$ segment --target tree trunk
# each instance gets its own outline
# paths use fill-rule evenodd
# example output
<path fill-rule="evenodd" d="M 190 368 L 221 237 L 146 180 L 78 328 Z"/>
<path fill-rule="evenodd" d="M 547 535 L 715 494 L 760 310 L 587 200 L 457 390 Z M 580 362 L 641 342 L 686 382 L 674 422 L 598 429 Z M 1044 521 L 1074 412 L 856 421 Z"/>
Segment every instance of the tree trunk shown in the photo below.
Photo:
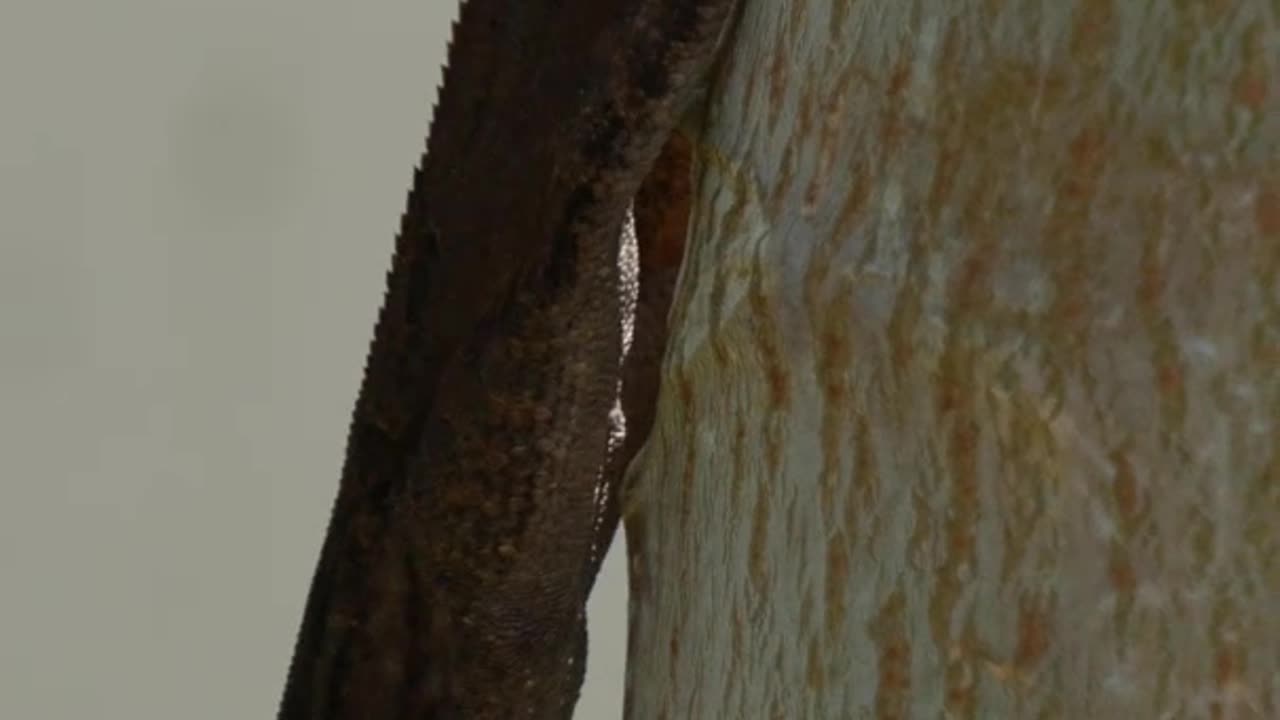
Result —
<path fill-rule="evenodd" d="M 632 585 L 627 710 L 631 718 L 1280 718 L 1280 5 L 1274 0 L 964 0 L 759 0 L 748 2 L 698 146 L 698 187 L 653 434 L 632 470 L 627 522 Z"/>

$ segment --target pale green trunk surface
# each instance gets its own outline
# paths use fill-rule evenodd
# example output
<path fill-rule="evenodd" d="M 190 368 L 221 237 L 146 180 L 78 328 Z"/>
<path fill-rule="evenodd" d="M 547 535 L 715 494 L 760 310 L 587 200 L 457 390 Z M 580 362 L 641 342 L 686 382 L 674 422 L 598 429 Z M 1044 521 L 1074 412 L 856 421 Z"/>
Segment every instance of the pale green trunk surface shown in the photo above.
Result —
<path fill-rule="evenodd" d="M 748 4 L 700 152 L 703 170 L 654 434 L 635 468 L 628 523 L 633 588 L 628 701 L 630 718 L 1279 718 L 1280 689 L 1280 4 L 1275 1 L 757 0 Z"/>

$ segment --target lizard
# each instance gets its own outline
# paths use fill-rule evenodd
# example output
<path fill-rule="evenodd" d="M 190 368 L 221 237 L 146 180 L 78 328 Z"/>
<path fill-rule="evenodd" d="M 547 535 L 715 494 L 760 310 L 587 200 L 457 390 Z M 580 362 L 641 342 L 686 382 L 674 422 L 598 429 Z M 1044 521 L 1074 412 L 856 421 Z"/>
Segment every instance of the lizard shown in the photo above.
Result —
<path fill-rule="evenodd" d="M 569 718 L 577 699 L 585 666 L 585 602 L 619 519 L 619 479 L 652 422 L 666 310 L 679 261 L 671 259 L 672 236 L 682 243 L 681 203 L 668 203 L 669 188 L 649 178 L 655 164 L 687 173 L 687 149 L 671 137 L 706 79 L 736 13 L 737 0 L 463 0 L 424 150 L 408 194 L 351 424 L 337 493 L 307 598 L 278 712 L 279 720 L 374 718 Z M 618 262 L 628 243 L 627 215 L 635 199 L 640 278 L 628 277 Z M 629 426 L 621 442 L 611 420 L 618 402 Z M 622 328 L 631 310 L 635 327 L 628 349 Z"/>

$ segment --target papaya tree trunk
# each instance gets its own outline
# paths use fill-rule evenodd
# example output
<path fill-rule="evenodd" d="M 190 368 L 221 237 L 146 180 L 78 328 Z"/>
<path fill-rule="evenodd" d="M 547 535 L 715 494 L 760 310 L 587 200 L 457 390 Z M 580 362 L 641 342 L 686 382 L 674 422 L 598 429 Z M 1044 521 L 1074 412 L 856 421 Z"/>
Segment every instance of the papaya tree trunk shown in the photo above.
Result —
<path fill-rule="evenodd" d="M 631 590 L 627 715 L 632 718 L 1280 718 L 1280 5 L 1274 0 L 754 0 L 748 2 L 711 99 L 696 153 L 696 194 L 653 432 L 632 470 L 626 514 Z"/>

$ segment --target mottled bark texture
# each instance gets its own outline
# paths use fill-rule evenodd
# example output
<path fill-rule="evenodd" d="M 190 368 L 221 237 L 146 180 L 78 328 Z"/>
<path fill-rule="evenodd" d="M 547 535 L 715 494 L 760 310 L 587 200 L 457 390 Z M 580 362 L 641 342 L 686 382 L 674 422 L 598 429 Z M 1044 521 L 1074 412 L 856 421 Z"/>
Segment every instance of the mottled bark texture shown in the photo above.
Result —
<path fill-rule="evenodd" d="M 966 0 L 763 0 L 748 4 L 696 152 L 700 176 L 653 433 L 633 472 L 627 514 L 633 589 L 627 703 L 631 718 L 1280 718 L 1280 5 L 1274 0 Z"/>

